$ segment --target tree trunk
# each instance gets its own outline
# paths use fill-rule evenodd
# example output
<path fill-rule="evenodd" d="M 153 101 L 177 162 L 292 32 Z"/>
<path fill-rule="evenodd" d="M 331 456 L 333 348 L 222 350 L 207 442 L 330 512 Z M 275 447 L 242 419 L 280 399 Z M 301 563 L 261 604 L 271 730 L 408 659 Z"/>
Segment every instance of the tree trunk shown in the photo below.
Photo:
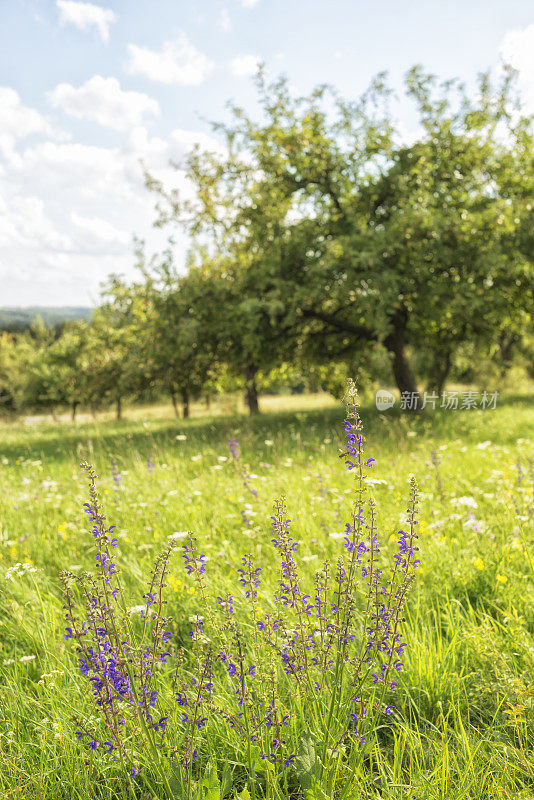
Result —
<path fill-rule="evenodd" d="M 251 415 L 258 414 L 260 411 L 259 407 L 257 387 L 255 378 L 256 378 L 257 371 L 254 366 L 250 365 L 246 367 L 244 375 L 245 379 L 245 401 Z"/>
<path fill-rule="evenodd" d="M 77 408 L 79 404 L 79 401 L 73 401 L 72 404 L 72 412 L 71 417 L 73 422 L 75 421 L 76 417 Z"/>
<path fill-rule="evenodd" d="M 182 397 L 183 417 L 184 419 L 189 418 L 190 414 L 190 401 L 189 394 L 187 390 L 182 390 Z"/>
<path fill-rule="evenodd" d="M 393 331 L 389 334 L 384 343 L 389 352 L 393 354 L 392 368 L 394 379 L 397 387 L 402 396 L 403 393 L 417 393 L 417 385 L 406 354 L 405 343 L 406 312 L 400 311 L 394 320 L 394 326 Z"/>
<path fill-rule="evenodd" d="M 211 407 L 211 398 L 209 394 L 206 394 L 205 397 L 205 402 L 206 410 L 209 411 Z"/>
<path fill-rule="evenodd" d="M 449 374 L 451 366 L 451 354 L 449 350 L 444 359 L 442 368 L 439 374 L 437 385 L 437 393 L 439 397 L 443 394 L 445 383 Z"/>
<path fill-rule="evenodd" d="M 116 400 L 116 417 L 117 421 L 123 420 L 122 419 L 122 399 L 123 398 L 119 397 Z"/>
<path fill-rule="evenodd" d="M 407 392 L 412 393 L 417 393 L 417 385 L 405 352 L 404 346 L 397 349 L 393 350 L 393 366 L 392 364 L 393 373 L 397 387 L 402 394 Z"/>
<path fill-rule="evenodd" d="M 437 353 L 432 366 L 430 376 L 427 387 L 427 391 L 430 392 L 434 391 L 438 396 L 441 396 L 452 365 L 452 354 L 450 350 Z"/>
<path fill-rule="evenodd" d="M 179 418 L 179 413 L 177 401 L 176 394 L 174 390 L 170 392 L 171 398 L 172 403 L 176 419 L 177 418 Z"/>
<path fill-rule="evenodd" d="M 518 334 L 510 333 L 505 330 L 500 332 L 498 339 L 499 352 L 501 361 L 500 366 L 500 377 L 504 378 L 506 374 L 511 368 L 513 359 L 513 350 L 519 339 Z"/>

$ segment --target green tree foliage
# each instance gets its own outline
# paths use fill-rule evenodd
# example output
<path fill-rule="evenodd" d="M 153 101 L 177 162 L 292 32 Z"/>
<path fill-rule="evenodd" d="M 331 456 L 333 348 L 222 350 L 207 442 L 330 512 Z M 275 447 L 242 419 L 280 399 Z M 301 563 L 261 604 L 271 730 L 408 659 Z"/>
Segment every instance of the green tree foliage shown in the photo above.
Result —
<path fill-rule="evenodd" d="M 245 400 L 251 414 L 259 412 L 258 394 L 259 374 L 266 374 L 285 359 L 295 358 L 295 354 L 287 324 L 283 314 L 283 308 L 267 284 L 268 275 L 261 285 L 256 280 L 256 269 L 249 267 L 255 256 L 244 249 L 231 256 L 210 258 L 203 250 L 197 254 L 196 263 L 191 265 L 186 284 L 194 294 L 194 305 L 207 339 L 206 344 L 219 363 L 225 364 L 233 375 L 241 377 L 245 390 Z"/>
<path fill-rule="evenodd" d="M 160 263 L 151 265 L 151 274 L 146 275 L 145 289 L 147 308 L 147 323 L 144 349 L 146 366 L 156 384 L 169 393 L 177 414 L 177 398 L 181 399 L 184 418 L 189 416 L 190 401 L 204 392 L 208 393 L 215 380 L 217 371 L 217 348 L 209 312 L 216 307 L 211 286 L 193 266 L 186 276 L 179 276 L 174 268 L 171 256 L 168 252 Z"/>
<path fill-rule="evenodd" d="M 0 415 L 14 411 L 16 406 L 16 399 L 18 371 L 17 366 L 17 351 L 15 339 L 12 335 L 6 332 L 0 332 Z"/>
<path fill-rule="evenodd" d="M 346 102 L 327 86 L 318 87 L 309 97 L 293 97 L 284 78 L 270 84 L 261 72 L 257 78 L 259 113 L 254 119 L 237 106 L 230 106 L 230 122 L 214 126 L 225 145 L 216 154 L 195 149 L 187 160 L 188 193 L 170 192 L 148 175 L 147 184 L 158 195 L 158 225 L 179 225 L 191 235 L 193 244 L 184 272 L 176 270 L 170 250 L 146 263 L 141 243 L 137 251 L 139 279 L 130 284 L 113 275 L 104 288 L 102 303 L 89 322 L 68 323 L 53 332 L 37 319 L 29 331 L 0 339 L 0 407 L 48 409 L 69 405 L 73 418 L 80 403 L 94 408 L 113 403 L 120 419 L 124 400 L 166 392 L 187 417 L 191 399 L 214 392 L 222 380 L 240 382 L 251 414 L 259 410 L 258 394 L 261 384 L 274 386 L 282 375 L 304 375 L 335 393 L 349 373 L 364 382 L 392 377 L 400 392 L 414 392 L 422 384 L 441 393 L 448 377 L 474 379 L 478 365 L 492 365 L 495 374 L 505 375 L 516 355 L 528 366 L 532 361 L 534 290 L 534 153 L 532 127 L 515 103 L 513 74 L 505 69 L 497 83 L 482 75 L 474 94 L 454 80 L 442 83 L 416 66 L 405 78 L 405 92 L 415 107 L 417 122 L 413 137 L 402 136 L 390 113 L 391 92 L 380 75 L 357 102 Z"/>
<path fill-rule="evenodd" d="M 123 402 L 125 398 L 138 395 L 147 388 L 147 376 L 142 357 L 142 344 L 146 329 L 146 317 L 143 313 L 144 296 L 138 286 L 128 287 L 118 276 L 111 276 L 103 291 L 104 302 L 94 312 L 87 344 L 87 361 L 86 374 L 87 398 L 92 407 L 96 408 L 103 403 L 114 403 L 116 410 L 116 416 L 119 421 L 122 417 Z"/>
<path fill-rule="evenodd" d="M 459 344 L 469 339 L 487 347 L 512 328 L 520 328 L 532 299 L 532 249 L 529 243 L 524 181 L 518 180 L 518 162 L 527 155 L 532 164 L 532 138 L 529 125 L 513 108 L 511 75 L 507 72 L 498 87 L 483 76 L 476 99 L 470 99 L 461 85 L 451 82 L 441 84 L 415 67 L 406 78 L 406 90 L 417 108 L 420 132 L 415 143 L 406 146 L 396 132 L 387 109 L 388 90 L 379 78 L 357 104 L 347 103 L 325 86 L 318 89 L 308 98 L 292 98 L 284 80 L 268 85 L 260 73 L 258 84 L 262 118 L 258 123 L 234 106 L 231 124 L 215 126 L 226 139 L 225 155 L 195 151 L 189 160 L 187 174 L 197 190 L 192 202 L 148 179 L 148 185 L 160 194 L 159 224 L 179 222 L 194 235 L 202 236 L 239 277 L 252 309 L 257 302 L 274 309 L 275 328 L 311 357 L 322 361 L 346 358 L 377 341 L 389 351 L 395 381 L 400 391 L 415 391 L 416 381 L 409 360 L 409 350 L 423 350 L 429 384 L 441 389 Z"/>

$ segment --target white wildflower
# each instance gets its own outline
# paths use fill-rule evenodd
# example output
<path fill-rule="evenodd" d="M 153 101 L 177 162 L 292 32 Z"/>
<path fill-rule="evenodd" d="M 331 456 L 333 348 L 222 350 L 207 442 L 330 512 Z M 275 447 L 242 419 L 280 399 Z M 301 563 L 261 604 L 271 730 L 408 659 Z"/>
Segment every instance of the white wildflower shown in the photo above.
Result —
<path fill-rule="evenodd" d="M 464 528 L 471 528 L 479 532 L 484 532 L 486 529 L 486 524 L 483 520 L 478 520 L 470 515 L 470 517 L 462 523 Z"/>
<path fill-rule="evenodd" d="M 38 570 L 32 564 L 26 563 L 16 563 L 7 570 L 5 574 L 5 580 L 14 580 L 14 576 L 22 576 L 28 573 L 34 573 Z"/>
<path fill-rule="evenodd" d="M 128 612 L 131 614 L 135 614 L 143 612 L 146 608 L 146 605 L 136 605 L 128 608 Z"/>
<path fill-rule="evenodd" d="M 458 498 L 454 498 L 450 501 L 455 505 L 460 505 L 476 509 L 478 506 L 474 498 L 470 496 L 463 496 Z"/>

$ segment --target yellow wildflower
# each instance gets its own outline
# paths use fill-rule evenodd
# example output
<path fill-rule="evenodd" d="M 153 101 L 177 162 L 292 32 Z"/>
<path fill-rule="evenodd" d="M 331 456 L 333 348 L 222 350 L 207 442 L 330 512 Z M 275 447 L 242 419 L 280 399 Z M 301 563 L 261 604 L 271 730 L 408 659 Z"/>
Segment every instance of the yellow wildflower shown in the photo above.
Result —
<path fill-rule="evenodd" d="M 183 585 L 182 581 L 178 580 L 174 576 L 170 576 L 168 579 L 169 584 L 172 590 L 176 592 Z"/>
<path fill-rule="evenodd" d="M 477 558 L 472 561 L 473 565 L 476 569 L 480 571 L 484 570 L 484 564 L 483 560 L 479 557 Z"/>

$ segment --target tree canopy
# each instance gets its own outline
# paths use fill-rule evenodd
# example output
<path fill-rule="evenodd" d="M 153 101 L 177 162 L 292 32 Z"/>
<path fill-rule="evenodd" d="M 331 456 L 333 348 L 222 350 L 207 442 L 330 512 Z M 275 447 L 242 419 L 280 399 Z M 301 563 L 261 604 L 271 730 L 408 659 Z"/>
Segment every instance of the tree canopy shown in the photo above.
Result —
<path fill-rule="evenodd" d="M 110 278 L 92 321 L 69 324 L 55 341 L 36 331 L 19 339 L 27 367 L 23 390 L 8 386 L 13 340 L 3 339 L 0 349 L 0 392 L 4 405 L 16 406 L 16 396 L 35 406 L 91 404 L 115 403 L 119 417 L 123 398 L 165 391 L 188 412 L 190 399 L 216 390 L 224 379 L 241 383 L 251 412 L 258 412 L 258 383 L 287 363 L 307 371 L 320 368 L 326 384 L 341 364 L 383 381 L 385 368 L 401 393 L 413 393 L 422 385 L 439 392 L 465 359 L 494 359 L 505 372 L 516 352 L 531 361 L 534 272 L 534 156 L 532 124 L 515 102 L 514 73 L 505 69 L 497 82 L 482 74 L 474 94 L 455 81 L 442 82 L 415 66 L 406 76 L 405 91 L 414 106 L 418 122 L 409 137 L 396 123 L 391 112 L 392 94 L 381 74 L 357 102 L 344 101 L 332 87 L 320 86 L 308 97 L 293 97 L 286 79 L 269 82 L 261 70 L 257 78 L 259 113 L 254 116 L 231 104 L 229 123 L 213 125 L 224 146 L 216 153 L 194 149 L 183 166 L 191 192 L 170 191 L 148 174 L 147 183 L 157 199 L 157 226 L 179 226 L 191 236 L 191 249 L 185 270 L 175 268 L 170 250 L 147 263 L 141 247 L 137 251 L 139 279 L 129 285 L 117 276 Z"/>

